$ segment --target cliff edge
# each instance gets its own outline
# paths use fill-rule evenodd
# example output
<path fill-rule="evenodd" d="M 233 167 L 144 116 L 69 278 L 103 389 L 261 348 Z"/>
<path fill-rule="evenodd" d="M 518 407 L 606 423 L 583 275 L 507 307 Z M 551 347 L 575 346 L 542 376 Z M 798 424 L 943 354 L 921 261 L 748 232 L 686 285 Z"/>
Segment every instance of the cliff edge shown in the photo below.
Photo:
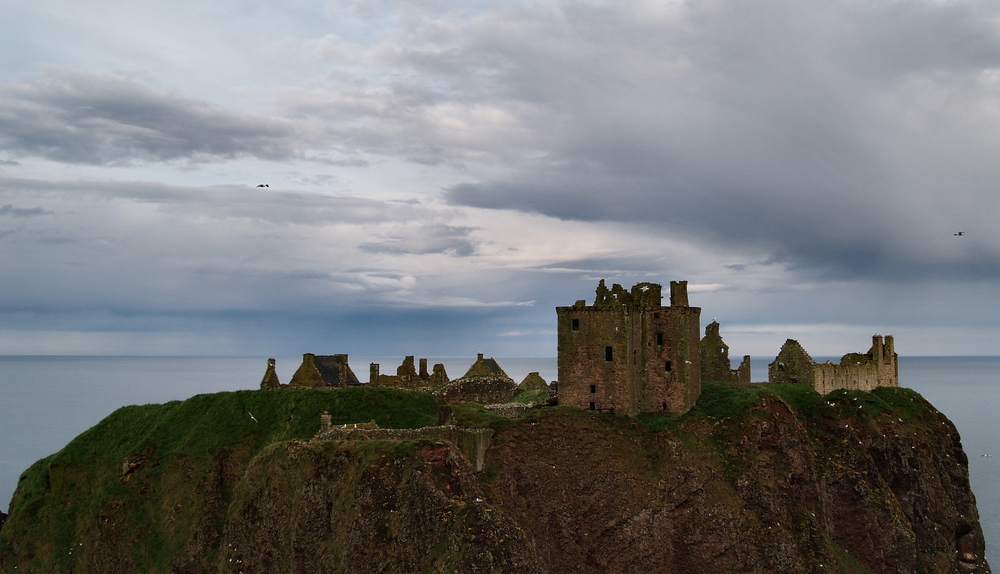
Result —
<path fill-rule="evenodd" d="M 698 404 L 685 415 L 610 416 L 561 407 L 535 410 L 522 419 L 500 419 L 476 405 L 454 406 L 457 425 L 491 427 L 494 433 L 481 473 L 450 443 L 431 440 L 313 441 L 322 411 L 330 412 L 333 424 L 374 420 L 382 427 L 415 428 L 436 424 L 441 403 L 431 395 L 394 389 L 358 388 L 202 395 L 183 402 L 120 409 L 58 453 L 33 465 L 21 478 L 0 536 L 0 572 L 37 572 L 757 572 L 988 573 L 982 533 L 959 436 L 953 425 L 915 392 L 900 388 L 834 392 L 823 397 L 802 385 L 735 386 L 705 382 Z"/>

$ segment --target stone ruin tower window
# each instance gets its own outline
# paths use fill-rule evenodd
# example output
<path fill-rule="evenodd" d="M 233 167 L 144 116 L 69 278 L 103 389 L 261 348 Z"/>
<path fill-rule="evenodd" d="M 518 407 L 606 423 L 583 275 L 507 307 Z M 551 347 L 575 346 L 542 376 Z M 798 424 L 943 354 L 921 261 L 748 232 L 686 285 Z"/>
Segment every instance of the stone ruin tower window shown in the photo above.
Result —
<path fill-rule="evenodd" d="M 613 347 L 611 346 L 606 346 L 605 349 L 605 360 L 609 362 L 613 361 Z"/>
<path fill-rule="evenodd" d="M 671 361 L 666 361 L 665 364 L 665 371 L 669 372 L 672 368 L 672 365 Z"/>
<path fill-rule="evenodd" d="M 572 330 L 574 331 L 578 331 L 580 327 L 580 320 L 578 319 L 572 319 Z"/>
<path fill-rule="evenodd" d="M 596 385 L 590 385 L 590 392 L 591 394 L 595 394 L 596 392 Z"/>

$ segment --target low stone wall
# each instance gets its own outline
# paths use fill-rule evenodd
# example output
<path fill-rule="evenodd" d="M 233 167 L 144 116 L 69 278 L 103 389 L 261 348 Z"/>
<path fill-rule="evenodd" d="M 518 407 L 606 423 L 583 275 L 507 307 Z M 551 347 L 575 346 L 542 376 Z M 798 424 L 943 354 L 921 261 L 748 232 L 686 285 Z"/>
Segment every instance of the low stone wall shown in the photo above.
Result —
<path fill-rule="evenodd" d="M 537 403 L 515 403 L 508 403 L 484 405 L 485 410 L 506 418 L 519 418 L 524 416 L 532 410 L 541 406 Z"/>
<path fill-rule="evenodd" d="M 482 471 L 485 460 L 485 452 L 489 448 L 494 431 L 490 429 L 464 429 L 449 425 L 445 426 L 425 427 L 417 429 L 366 429 L 342 428 L 334 427 L 329 430 L 318 433 L 314 440 L 392 440 L 396 441 L 425 439 L 447 441 L 458 447 L 478 472 Z"/>

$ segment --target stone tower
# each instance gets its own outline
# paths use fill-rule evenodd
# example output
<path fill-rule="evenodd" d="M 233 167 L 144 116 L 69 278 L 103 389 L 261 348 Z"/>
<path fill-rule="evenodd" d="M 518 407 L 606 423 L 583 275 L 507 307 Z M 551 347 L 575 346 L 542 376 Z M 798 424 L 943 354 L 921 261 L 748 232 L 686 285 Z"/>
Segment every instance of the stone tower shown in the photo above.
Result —
<path fill-rule="evenodd" d="M 638 283 L 629 292 L 616 283 L 609 290 L 601 279 L 593 307 L 582 300 L 570 307 L 557 307 L 559 404 L 586 409 L 633 415 L 643 412 L 685 413 L 694 405 L 701 391 L 700 340 L 700 308 L 688 307 L 686 282 L 670 282 L 671 303 L 669 307 L 662 306 L 661 285 L 653 283 Z"/>

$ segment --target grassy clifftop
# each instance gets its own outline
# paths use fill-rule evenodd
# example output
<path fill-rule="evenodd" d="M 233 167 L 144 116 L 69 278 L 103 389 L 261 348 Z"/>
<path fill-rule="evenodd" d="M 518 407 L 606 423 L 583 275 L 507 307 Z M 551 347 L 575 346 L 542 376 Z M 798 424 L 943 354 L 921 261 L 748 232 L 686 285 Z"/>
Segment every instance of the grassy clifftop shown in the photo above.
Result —
<path fill-rule="evenodd" d="M 429 395 L 387 388 L 220 393 L 167 404 L 123 408 L 25 472 L 0 535 L 0 572 L 21 572 L 686 572 L 988 572 L 965 456 L 954 425 L 916 393 L 907 389 L 879 389 L 872 393 L 839 391 L 823 397 L 806 386 L 705 384 L 697 406 L 684 416 L 611 416 L 561 407 L 538 410 L 519 420 L 502 419 L 474 404 L 454 407 L 459 425 L 491 427 L 495 432 L 483 473 L 476 474 L 458 449 L 433 441 L 305 442 L 319 427 L 319 412 L 329 411 L 334 424 L 375 420 L 383 427 L 411 428 L 435 424 L 440 404 Z"/>
<path fill-rule="evenodd" d="M 232 490 L 250 459 L 264 447 L 276 442 L 311 438 L 320 427 L 319 413 L 330 412 L 334 424 L 375 420 L 382 427 L 411 428 L 436 424 L 439 401 L 426 394 L 383 388 L 353 388 L 341 390 L 247 391 L 201 395 L 183 401 L 121 408 L 73 440 L 59 452 L 34 464 L 21 477 L 11 507 L 12 517 L 0 532 L 0 567 L 9 572 L 16 563 L 19 571 L 66 572 L 88 565 L 83 571 L 171 571 L 184 564 L 211 564 L 218 547 L 218 537 Z"/>

